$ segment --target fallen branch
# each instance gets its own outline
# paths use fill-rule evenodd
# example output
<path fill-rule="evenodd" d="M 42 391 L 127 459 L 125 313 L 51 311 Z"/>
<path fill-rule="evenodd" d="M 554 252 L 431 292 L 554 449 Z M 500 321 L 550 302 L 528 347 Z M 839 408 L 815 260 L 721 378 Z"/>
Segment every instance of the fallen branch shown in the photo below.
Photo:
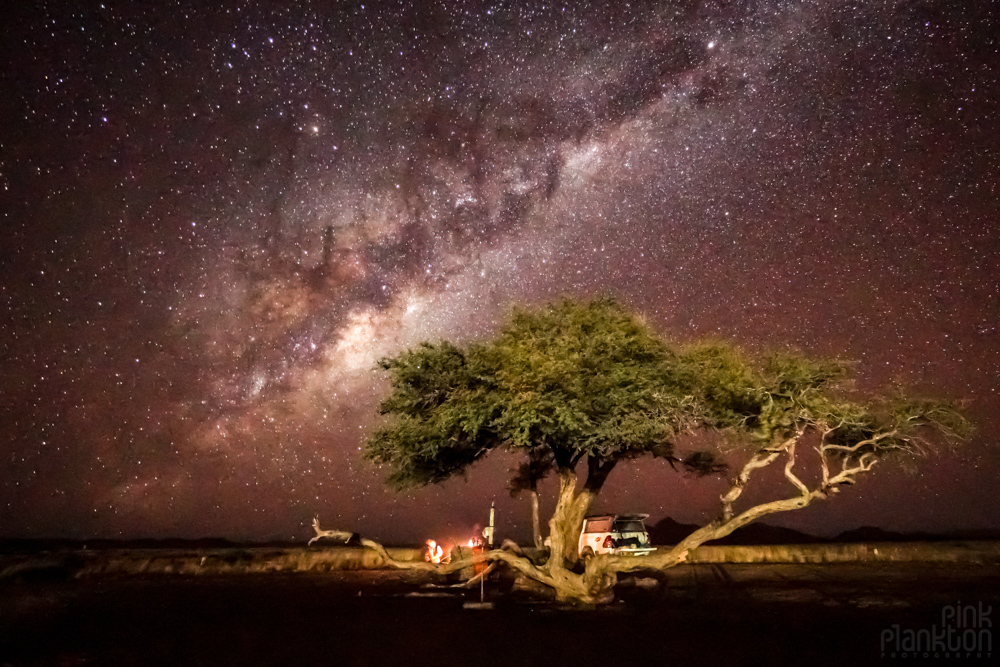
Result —
<path fill-rule="evenodd" d="M 484 579 L 497 568 L 497 562 L 490 563 L 490 564 L 480 572 L 471 578 L 461 582 L 451 585 L 450 588 L 471 588 L 479 583 L 483 579 Z"/>
<path fill-rule="evenodd" d="M 503 562 L 525 575 L 548 585 L 553 585 L 551 577 L 534 565 L 517 544 L 506 539 L 500 549 L 491 550 L 443 563 L 434 563 L 423 561 L 403 561 L 393 558 L 382 544 L 363 537 L 359 542 L 360 546 L 373 550 L 382 558 L 386 566 L 403 570 L 414 570 L 446 575 L 485 563 L 489 564 L 479 574 L 455 586 L 468 586 L 475 583 L 495 569 L 497 562 Z M 348 541 L 357 534 L 349 531 L 321 529 L 317 516 L 312 523 L 317 535 L 308 541 L 310 545 L 317 540 L 326 537 Z"/>

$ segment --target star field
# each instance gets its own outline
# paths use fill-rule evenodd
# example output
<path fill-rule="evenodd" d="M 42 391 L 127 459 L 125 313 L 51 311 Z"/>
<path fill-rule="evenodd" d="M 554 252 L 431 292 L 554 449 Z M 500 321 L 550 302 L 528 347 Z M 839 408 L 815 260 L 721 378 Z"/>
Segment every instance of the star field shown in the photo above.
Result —
<path fill-rule="evenodd" d="M 470 340 L 494 332 L 512 303 L 541 303 L 560 295 L 612 294 L 670 337 L 721 336 L 754 348 L 783 345 L 858 360 L 862 389 L 902 385 L 967 401 L 980 430 L 961 457 L 926 460 L 915 475 L 886 469 L 831 502 L 782 521 L 821 534 L 867 525 L 910 530 L 997 529 L 1000 417 L 1000 226 L 997 213 L 1000 99 L 997 11 L 987 1 L 523 2 L 183 2 L 155 7 L 137 2 L 38 2 L 12 8 L 3 24 L 0 123 L 0 361 L 0 535 L 305 537 L 311 517 L 393 541 L 467 532 L 494 499 L 513 533 L 530 526 L 527 501 L 508 499 L 503 482 L 513 459 L 487 461 L 464 479 L 402 497 L 388 492 L 358 452 L 385 386 L 374 361 L 426 339 Z M 706 518 L 719 484 L 676 477 L 651 460 L 611 475 L 602 503 L 688 521 Z"/>

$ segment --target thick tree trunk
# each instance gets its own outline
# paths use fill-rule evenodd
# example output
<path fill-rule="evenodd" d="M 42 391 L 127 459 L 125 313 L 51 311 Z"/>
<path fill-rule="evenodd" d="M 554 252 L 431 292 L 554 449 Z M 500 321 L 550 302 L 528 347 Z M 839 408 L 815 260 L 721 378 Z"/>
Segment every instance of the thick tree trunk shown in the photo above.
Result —
<path fill-rule="evenodd" d="M 556 507 L 549 522 L 551 547 L 549 563 L 550 571 L 552 567 L 567 569 L 572 567 L 579 560 L 578 551 L 578 541 L 583 521 L 595 496 L 594 492 L 586 489 L 577 492 L 577 481 L 574 471 L 567 469 L 559 471 L 560 479 L 560 488 Z"/>
<path fill-rule="evenodd" d="M 604 567 L 592 567 L 594 559 L 587 563 L 584 574 L 580 574 L 573 569 L 579 561 L 578 544 L 584 519 L 598 491 L 586 488 L 577 492 L 577 481 L 573 470 L 563 469 L 560 473 L 560 489 L 556 507 L 549 523 L 550 531 L 550 556 L 543 569 L 550 579 L 549 585 L 554 589 L 558 601 L 595 604 L 611 601 L 613 597 L 613 589 L 618 575 Z"/>

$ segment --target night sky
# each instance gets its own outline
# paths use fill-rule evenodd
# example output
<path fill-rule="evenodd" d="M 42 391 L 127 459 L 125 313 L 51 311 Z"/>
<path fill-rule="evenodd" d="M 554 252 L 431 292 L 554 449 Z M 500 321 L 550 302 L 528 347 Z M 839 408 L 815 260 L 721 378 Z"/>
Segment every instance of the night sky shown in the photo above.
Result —
<path fill-rule="evenodd" d="M 886 389 L 899 381 L 916 392 L 965 399 L 980 430 L 961 455 L 923 460 L 915 473 L 885 467 L 836 498 L 774 522 L 825 535 L 866 524 L 899 530 L 1000 529 L 1000 391 L 1000 185 L 1000 27 L 994 2 L 787 0 L 619 2 L 266 2 L 94 2 L 9 2 L 0 30 L 0 536 L 308 538 L 311 518 L 393 543 L 468 535 L 496 498 L 501 534 L 523 536 L 530 525 L 527 499 L 510 499 L 503 488 L 513 457 L 498 455 L 441 487 L 400 495 L 384 489 L 382 472 L 361 460 L 360 447 L 387 387 L 374 361 L 424 340 L 468 341 L 495 333 L 512 304 L 539 304 L 562 295 L 613 295 L 667 336 L 681 341 L 704 335 L 736 340 L 750 350 L 785 346 L 857 360 L 862 390 Z M 615 470 L 596 509 L 642 511 L 687 522 L 711 519 L 722 480 L 692 480 L 648 459 Z"/>

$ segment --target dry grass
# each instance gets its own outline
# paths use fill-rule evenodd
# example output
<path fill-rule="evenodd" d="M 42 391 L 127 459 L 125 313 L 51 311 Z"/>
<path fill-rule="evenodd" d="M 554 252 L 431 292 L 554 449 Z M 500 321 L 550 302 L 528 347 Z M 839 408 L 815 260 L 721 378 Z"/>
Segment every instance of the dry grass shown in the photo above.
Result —
<path fill-rule="evenodd" d="M 308 572 L 315 573 L 346 570 L 376 570 L 385 568 L 384 559 L 373 550 L 357 547 L 297 548 L 262 548 L 183 550 L 153 549 L 91 551 L 77 551 L 0 559 L 0 579 L 43 573 L 73 577 L 158 574 L 213 575 Z M 1000 563 L 1000 541 L 931 543 L 875 543 L 751 546 L 703 546 L 689 553 L 688 563 L 835 563 L 860 562 Z M 395 548 L 387 550 L 396 560 L 418 560 L 423 556 L 420 549 Z"/>

